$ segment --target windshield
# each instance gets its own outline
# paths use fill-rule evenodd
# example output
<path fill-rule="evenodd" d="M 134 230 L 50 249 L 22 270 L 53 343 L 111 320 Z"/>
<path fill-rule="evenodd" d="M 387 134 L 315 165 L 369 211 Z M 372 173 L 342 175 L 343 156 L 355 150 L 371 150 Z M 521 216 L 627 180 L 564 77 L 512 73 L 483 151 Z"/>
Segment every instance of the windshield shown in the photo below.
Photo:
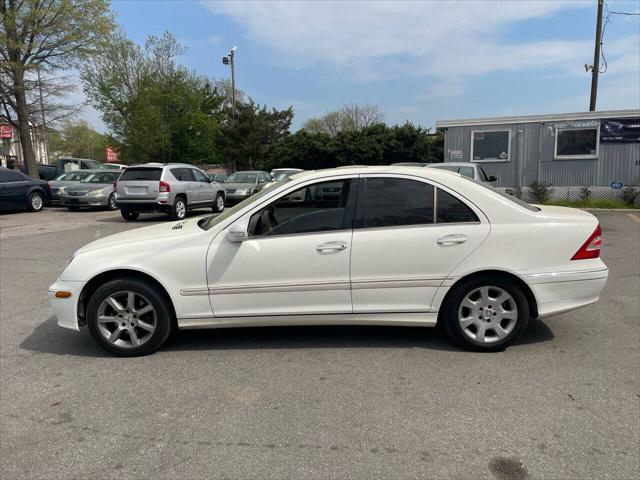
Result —
<path fill-rule="evenodd" d="M 74 172 L 68 172 L 60 175 L 53 180 L 55 181 L 80 181 L 82 180 L 90 174 L 86 172 L 76 171 L 72 171 Z"/>
<path fill-rule="evenodd" d="M 288 172 L 284 172 L 276 176 L 275 181 L 277 182 L 281 182 L 288 179 L 288 178 L 297 173 L 301 173 L 298 171 L 290 171 Z"/>
<path fill-rule="evenodd" d="M 275 189 L 281 187 L 283 183 L 273 183 L 273 184 L 241 202 L 217 215 L 208 216 L 200 220 L 198 224 L 203 230 L 208 230 L 234 214 L 246 206 L 258 200 Z M 288 182 L 289 178 L 283 181 Z"/>
<path fill-rule="evenodd" d="M 255 173 L 241 172 L 237 172 L 228 177 L 225 183 L 256 183 L 257 174 Z"/>
<path fill-rule="evenodd" d="M 113 183 L 117 181 L 120 174 L 119 172 L 108 173 L 104 173 L 94 173 L 82 179 L 82 183 L 99 184 L 106 184 Z"/>

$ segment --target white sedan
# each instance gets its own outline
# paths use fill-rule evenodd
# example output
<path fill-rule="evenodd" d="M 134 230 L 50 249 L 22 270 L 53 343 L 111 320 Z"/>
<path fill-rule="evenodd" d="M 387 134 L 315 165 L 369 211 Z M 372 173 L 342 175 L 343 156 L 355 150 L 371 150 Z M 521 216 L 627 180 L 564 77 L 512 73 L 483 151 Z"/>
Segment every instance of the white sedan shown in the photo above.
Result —
<path fill-rule="evenodd" d="M 87 329 L 99 345 L 115 354 L 127 356 L 149 354 L 160 347 L 174 329 L 218 328 L 281 325 L 393 325 L 434 326 L 440 322 L 452 340 L 463 347 L 483 351 L 503 350 L 521 334 L 530 318 L 551 316 L 596 302 L 609 274 L 599 256 L 601 240 L 598 220 L 587 212 L 563 207 L 532 206 L 458 174 L 431 168 L 407 167 L 356 167 L 300 173 L 259 193 L 221 214 L 142 228 L 102 238 L 78 250 L 48 293 L 60 326 L 74 330 Z M 310 198 L 301 204 L 282 201 L 305 188 L 321 189 L 328 184 L 335 194 L 319 203 Z"/>

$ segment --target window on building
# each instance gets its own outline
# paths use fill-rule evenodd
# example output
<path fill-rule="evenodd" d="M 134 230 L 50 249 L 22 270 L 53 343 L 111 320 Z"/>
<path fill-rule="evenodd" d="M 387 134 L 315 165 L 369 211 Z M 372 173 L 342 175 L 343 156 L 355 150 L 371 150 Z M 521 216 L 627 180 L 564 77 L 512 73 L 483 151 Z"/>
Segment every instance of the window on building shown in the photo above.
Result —
<path fill-rule="evenodd" d="M 577 128 L 557 129 L 555 137 L 555 158 L 561 159 L 582 158 L 596 158 L 598 153 L 599 143 L 599 134 L 597 126 L 587 128 Z"/>
<path fill-rule="evenodd" d="M 510 161 L 510 131 L 506 130 L 502 131 L 471 131 L 471 157 L 472 161 Z"/>

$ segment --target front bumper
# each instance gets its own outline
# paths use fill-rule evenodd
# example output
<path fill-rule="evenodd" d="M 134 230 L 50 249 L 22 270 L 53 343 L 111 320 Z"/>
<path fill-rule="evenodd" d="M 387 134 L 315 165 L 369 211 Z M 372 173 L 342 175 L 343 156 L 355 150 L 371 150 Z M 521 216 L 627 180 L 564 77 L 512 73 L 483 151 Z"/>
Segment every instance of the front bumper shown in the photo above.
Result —
<path fill-rule="evenodd" d="M 108 197 L 102 195 L 98 196 L 92 195 L 83 195 L 81 196 L 62 196 L 61 201 L 62 205 L 66 207 L 82 207 L 107 206 Z"/>
<path fill-rule="evenodd" d="M 225 203 L 231 204 L 234 203 L 238 203 L 252 196 L 251 192 L 246 194 L 226 193 L 225 191 Z"/>
<path fill-rule="evenodd" d="M 50 304 L 56 316 L 58 325 L 61 327 L 77 331 L 81 330 L 80 329 L 78 314 L 78 302 L 85 282 L 79 282 L 61 281 L 59 278 L 55 283 L 50 286 L 48 290 L 48 296 Z M 59 298 L 54 295 L 59 291 L 71 292 L 71 296 L 67 298 Z"/>

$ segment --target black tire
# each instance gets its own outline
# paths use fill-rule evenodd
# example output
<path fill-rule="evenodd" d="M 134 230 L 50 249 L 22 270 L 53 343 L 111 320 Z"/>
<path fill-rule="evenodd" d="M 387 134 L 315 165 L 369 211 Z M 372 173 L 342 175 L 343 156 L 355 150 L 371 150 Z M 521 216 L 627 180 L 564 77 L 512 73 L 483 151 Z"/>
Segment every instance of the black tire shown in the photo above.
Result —
<path fill-rule="evenodd" d="M 522 334 L 528 323 L 530 310 L 527 299 L 521 288 L 509 280 L 500 276 L 491 275 L 483 277 L 476 277 L 463 282 L 453 288 L 446 299 L 440 319 L 442 326 L 452 341 L 458 345 L 468 350 L 490 352 L 501 351 L 511 344 Z M 458 317 L 462 302 L 468 294 L 482 287 L 496 287 L 504 290 L 511 296 L 517 308 L 515 323 L 510 332 L 503 338 L 488 343 L 476 341 L 464 332 Z M 491 328 L 487 327 L 487 331 L 492 332 Z"/>
<path fill-rule="evenodd" d="M 126 209 L 121 209 L 121 217 L 127 221 L 134 221 L 138 219 L 140 214 L 137 212 Z"/>
<path fill-rule="evenodd" d="M 32 192 L 29 196 L 27 200 L 27 210 L 33 212 L 38 212 L 42 210 L 44 206 L 44 199 L 43 195 L 39 192 Z"/>
<path fill-rule="evenodd" d="M 214 203 L 212 207 L 212 211 L 215 213 L 221 213 L 224 209 L 224 205 L 225 201 L 224 196 L 222 193 L 218 193 L 215 198 Z M 221 203 L 220 199 L 222 199 Z"/>
<path fill-rule="evenodd" d="M 186 200 L 182 197 L 176 197 L 173 205 L 171 209 L 170 216 L 172 220 L 183 220 L 186 216 L 187 207 Z"/>
<path fill-rule="evenodd" d="M 173 317 L 172 309 L 165 294 L 153 285 L 143 280 L 134 280 L 116 279 L 106 283 L 95 291 L 88 301 L 86 318 L 88 330 L 96 342 L 105 350 L 115 355 L 127 357 L 147 355 L 152 353 L 162 346 L 171 334 L 175 321 Z M 155 310 L 156 316 L 155 330 L 143 344 L 137 347 L 124 348 L 110 343 L 99 330 L 97 317 L 99 307 L 103 300 L 113 294 L 122 291 L 131 291 L 144 296 L 152 305 Z"/>
<path fill-rule="evenodd" d="M 75 212 L 80 210 L 80 207 L 70 206 L 69 206 L 66 208 L 70 211 Z"/>
<path fill-rule="evenodd" d="M 118 209 L 116 198 L 114 193 L 111 193 L 107 200 L 107 209 L 113 211 Z"/>

